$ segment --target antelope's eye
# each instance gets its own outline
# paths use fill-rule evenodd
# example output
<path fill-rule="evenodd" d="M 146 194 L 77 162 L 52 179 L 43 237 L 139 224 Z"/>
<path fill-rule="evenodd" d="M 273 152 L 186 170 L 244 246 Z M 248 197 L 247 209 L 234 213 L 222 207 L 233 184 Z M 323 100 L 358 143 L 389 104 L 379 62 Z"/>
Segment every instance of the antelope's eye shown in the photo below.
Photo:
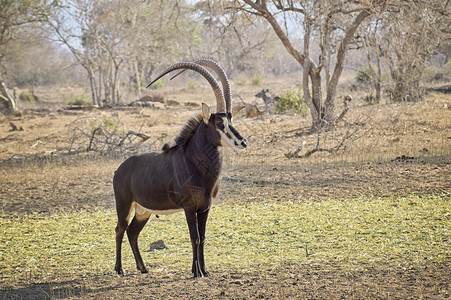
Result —
<path fill-rule="evenodd" d="M 225 127 L 224 120 L 221 118 L 219 118 L 215 120 L 216 127 L 222 131 L 226 128 Z"/>

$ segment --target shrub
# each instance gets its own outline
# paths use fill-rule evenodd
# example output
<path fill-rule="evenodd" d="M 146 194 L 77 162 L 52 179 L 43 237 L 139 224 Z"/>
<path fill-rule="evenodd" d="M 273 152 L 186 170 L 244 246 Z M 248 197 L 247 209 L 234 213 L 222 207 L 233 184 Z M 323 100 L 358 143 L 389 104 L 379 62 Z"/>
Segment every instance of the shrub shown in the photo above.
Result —
<path fill-rule="evenodd" d="M 194 81 L 190 79 L 188 82 L 188 88 L 192 90 L 195 90 L 196 88 L 196 83 Z"/>
<path fill-rule="evenodd" d="M 111 130 L 115 128 L 116 126 L 116 122 L 109 118 L 104 116 L 103 119 L 103 123 L 104 127 L 109 128 Z"/>
<path fill-rule="evenodd" d="M 158 80 L 149 87 L 154 90 L 155 90 L 163 88 L 164 84 L 162 80 L 163 79 L 160 79 Z"/>
<path fill-rule="evenodd" d="M 100 123 L 99 120 L 95 118 L 90 121 L 90 123 L 91 131 L 92 131 L 99 127 L 103 128 L 106 132 L 118 132 L 117 123 L 117 122 L 106 116 L 103 116 L 103 119 Z M 97 131 L 96 134 L 101 134 L 101 131 Z"/>
<path fill-rule="evenodd" d="M 262 81 L 263 81 L 261 77 L 255 77 L 251 79 L 251 84 L 255 86 L 260 86 L 262 85 Z"/>
<path fill-rule="evenodd" d="M 366 68 L 362 67 L 357 71 L 356 78 L 355 78 L 358 83 L 367 84 L 371 84 L 372 80 L 372 77 L 370 69 L 367 66 Z"/>
<path fill-rule="evenodd" d="M 33 94 L 29 93 L 29 92 L 24 91 L 20 93 L 19 98 L 22 101 L 31 102 L 35 101 L 35 98 Z"/>
<path fill-rule="evenodd" d="M 293 112 L 304 116 L 308 115 L 309 110 L 307 104 L 305 103 L 303 95 L 300 91 L 296 92 L 290 89 L 280 96 L 280 99 L 276 103 L 276 112 L 280 113 L 287 112 Z"/>
<path fill-rule="evenodd" d="M 68 105 L 76 105 L 80 106 L 85 105 L 92 105 L 92 103 L 89 99 L 89 96 L 86 94 L 82 94 L 80 95 L 73 96 L 72 94 L 69 98 Z"/>

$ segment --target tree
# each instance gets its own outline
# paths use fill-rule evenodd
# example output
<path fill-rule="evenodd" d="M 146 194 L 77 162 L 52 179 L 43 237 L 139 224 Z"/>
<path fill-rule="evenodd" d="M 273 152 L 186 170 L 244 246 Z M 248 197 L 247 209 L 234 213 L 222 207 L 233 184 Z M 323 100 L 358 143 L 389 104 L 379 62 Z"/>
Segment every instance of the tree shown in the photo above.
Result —
<path fill-rule="evenodd" d="M 228 14 L 227 10 L 230 5 L 228 1 L 200 1 L 196 3 L 195 8 L 199 15 L 197 18 L 200 19 L 200 31 L 202 39 L 202 45 L 199 50 L 195 51 L 194 55 L 201 57 L 210 57 L 222 62 L 226 72 L 230 78 L 238 72 L 249 74 L 257 73 L 265 66 L 262 62 L 268 53 L 266 51 L 274 40 L 274 34 L 271 34 L 270 28 L 262 19 L 252 15 L 248 16 L 243 14 Z"/>
<path fill-rule="evenodd" d="M 100 106 L 117 104 L 120 100 L 121 96 L 119 88 L 121 82 L 128 80 L 127 84 L 134 85 L 139 94 L 142 85 L 141 78 L 148 80 L 155 67 L 175 60 L 181 54 L 179 48 L 183 46 L 183 41 L 189 41 L 194 32 L 194 22 L 189 22 L 191 15 L 178 12 L 180 1 L 164 1 L 104 0 L 100 1 L 84 0 L 67 0 L 65 8 L 48 19 L 48 24 L 52 27 L 59 42 L 66 45 L 86 71 L 88 76 L 93 102 Z M 178 28 L 174 27 L 175 19 L 184 25 Z"/>
<path fill-rule="evenodd" d="M 70 81 L 80 80 L 79 74 L 76 69 L 77 65 L 74 61 L 72 55 L 67 49 L 59 47 L 58 45 L 48 39 L 47 33 L 38 28 L 34 29 L 28 29 L 17 34 L 14 43 L 9 47 L 10 53 L 4 63 L 5 67 L 8 71 L 5 75 L 4 79 L 11 86 L 16 86 L 20 88 L 47 85 L 64 84 Z"/>
<path fill-rule="evenodd" d="M 5 62 L 11 53 L 11 46 L 15 41 L 18 33 L 25 29 L 26 27 L 43 21 L 48 13 L 54 8 L 58 6 L 57 1 L 33 0 L 0 0 L 0 98 L 3 107 L 2 112 L 7 113 L 13 113 L 17 110 L 16 101 L 12 95 L 8 91 L 7 86 L 4 81 L 5 74 L 7 74 L 7 70 Z"/>
<path fill-rule="evenodd" d="M 422 98 L 423 94 L 423 90 L 420 85 L 420 81 L 427 61 L 436 51 L 446 38 L 446 30 L 449 38 L 449 30 L 451 23 L 449 9 L 449 1 L 433 0 L 426 1 L 413 1 L 403 2 L 398 5 L 394 5 L 384 14 L 379 16 L 381 22 L 380 31 L 380 41 L 373 42 L 373 49 L 381 50 L 381 55 L 388 67 L 391 80 L 388 82 L 387 93 L 392 101 L 414 101 Z"/>
<path fill-rule="evenodd" d="M 240 14 L 258 16 L 268 22 L 288 52 L 303 68 L 303 88 L 304 98 L 311 111 L 312 121 L 312 129 L 317 129 L 323 126 L 333 125 L 335 118 L 335 101 L 338 82 L 344 66 L 347 51 L 353 41 L 357 29 L 363 21 L 378 7 L 386 2 L 378 0 L 354 1 L 330 0 L 308 1 L 259 1 L 243 0 L 241 1 L 232 1 L 229 7 L 233 14 Z M 323 102 L 322 74 L 325 74 L 325 85 L 326 95 Z M 317 41 L 316 46 L 320 54 L 315 58 L 313 41 Z M 301 44 L 297 43 L 296 37 L 303 35 Z M 332 63 L 335 64 L 332 71 Z"/>
<path fill-rule="evenodd" d="M 200 47 L 199 27 L 194 19 L 192 8 L 183 1 L 172 0 L 174 1 L 144 1 L 139 5 L 129 5 L 124 13 L 121 22 L 125 37 L 127 64 L 127 75 L 136 87 L 136 91 L 139 93 L 142 87 L 151 81 L 151 77 L 156 69 L 182 59 L 192 56 L 192 50 Z"/>
<path fill-rule="evenodd" d="M 361 31 L 361 35 L 363 36 L 363 45 L 366 58 L 368 66 L 369 76 L 369 81 L 371 81 L 376 93 L 374 103 L 379 103 L 381 99 L 382 85 L 382 52 L 379 46 L 381 37 L 380 33 L 381 25 L 381 20 L 377 17 L 373 18 L 369 17 L 366 21 Z M 373 61 L 375 61 L 375 65 L 373 65 Z"/>

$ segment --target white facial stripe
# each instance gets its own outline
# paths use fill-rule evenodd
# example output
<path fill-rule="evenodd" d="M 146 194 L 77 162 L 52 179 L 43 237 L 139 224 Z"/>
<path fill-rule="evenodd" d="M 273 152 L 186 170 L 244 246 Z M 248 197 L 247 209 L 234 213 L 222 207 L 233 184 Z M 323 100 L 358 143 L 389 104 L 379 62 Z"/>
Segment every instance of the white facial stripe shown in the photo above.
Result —
<path fill-rule="evenodd" d="M 221 139 L 223 147 L 224 146 L 236 147 L 237 146 L 233 138 L 232 139 L 227 136 L 224 132 L 220 131 Z"/>
<path fill-rule="evenodd" d="M 230 128 L 229 126 L 229 122 L 227 118 L 223 118 L 225 127 L 223 131 L 219 131 L 221 138 L 223 146 L 237 147 L 238 148 L 243 149 L 242 140 L 237 137 Z"/>

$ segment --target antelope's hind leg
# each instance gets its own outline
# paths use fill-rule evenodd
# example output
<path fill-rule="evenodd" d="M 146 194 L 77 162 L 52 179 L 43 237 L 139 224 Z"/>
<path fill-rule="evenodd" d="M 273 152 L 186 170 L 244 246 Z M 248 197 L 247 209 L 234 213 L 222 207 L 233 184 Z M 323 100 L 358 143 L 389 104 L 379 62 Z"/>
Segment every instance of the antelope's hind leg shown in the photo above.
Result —
<path fill-rule="evenodd" d="M 118 220 L 117 225 L 115 229 L 116 235 L 116 257 L 115 270 L 117 274 L 122 275 L 124 274 L 122 267 L 121 258 L 121 249 L 123 237 L 128 225 L 128 222 L 131 206 L 127 208 L 119 209 L 121 208 L 117 207 L 117 212 Z"/>
<path fill-rule="evenodd" d="M 150 216 L 150 212 L 137 205 L 135 209 L 135 216 L 130 224 L 127 229 L 127 234 L 130 245 L 136 261 L 137 269 L 143 273 L 149 273 L 145 266 L 139 250 L 138 243 L 138 237 L 141 231 L 147 222 Z"/>

